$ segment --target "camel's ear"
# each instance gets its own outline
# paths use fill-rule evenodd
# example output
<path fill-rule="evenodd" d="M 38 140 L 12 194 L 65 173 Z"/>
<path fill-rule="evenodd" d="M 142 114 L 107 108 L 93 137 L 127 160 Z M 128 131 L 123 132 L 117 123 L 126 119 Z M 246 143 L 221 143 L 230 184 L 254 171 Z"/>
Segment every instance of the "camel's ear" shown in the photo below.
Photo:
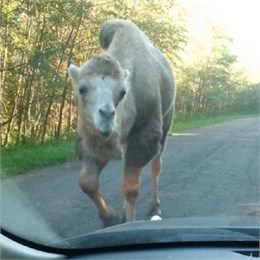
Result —
<path fill-rule="evenodd" d="M 126 83 L 128 81 L 130 77 L 130 73 L 129 70 L 125 69 L 124 72 L 124 79 Z"/>
<path fill-rule="evenodd" d="M 130 71 L 126 69 L 124 69 L 124 84 L 126 88 L 126 91 L 128 91 L 130 87 L 130 80 L 129 82 L 130 76 Z"/>
<path fill-rule="evenodd" d="M 68 69 L 68 73 L 70 77 L 73 82 L 77 82 L 79 79 L 79 68 L 76 66 L 72 64 L 71 64 Z"/>

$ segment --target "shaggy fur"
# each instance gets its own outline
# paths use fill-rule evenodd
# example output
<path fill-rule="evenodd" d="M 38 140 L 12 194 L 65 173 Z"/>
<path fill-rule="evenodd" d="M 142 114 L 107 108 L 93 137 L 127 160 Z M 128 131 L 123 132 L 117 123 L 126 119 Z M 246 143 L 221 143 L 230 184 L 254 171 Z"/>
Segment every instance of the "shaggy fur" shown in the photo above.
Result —
<path fill-rule="evenodd" d="M 100 199 L 98 191 L 98 177 L 100 172 L 107 162 L 112 159 L 124 158 L 126 169 L 139 169 L 144 166 L 155 157 L 161 155 L 174 112 L 175 94 L 175 84 L 171 69 L 163 54 L 157 49 L 153 45 L 141 30 L 130 21 L 116 19 L 105 22 L 100 31 L 100 44 L 106 51 L 94 57 L 78 68 L 72 64 L 68 70 L 74 86 L 74 91 L 79 112 L 77 148 L 79 157 L 84 165 L 80 179 L 81 188 L 94 200 L 100 211 L 100 216 L 104 219 L 112 218 L 113 214 L 111 210 L 105 206 L 100 206 Z M 108 84 L 109 91 L 113 94 L 113 99 L 115 110 L 115 126 L 111 134 L 105 135 L 94 126 L 91 116 L 86 109 L 90 101 L 94 103 L 98 96 L 88 100 L 84 95 L 84 88 L 88 87 L 90 81 L 93 86 L 93 81 L 101 89 L 101 84 Z M 154 194 L 153 205 L 159 205 L 158 198 Z"/>
<path fill-rule="evenodd" d="M 167 132 L 171 123 L 172 117 L 174 111 L 175 93 L 175 85 L 171 69 L 167 61 L 161 52 L 155 48 L 142 31 L 134 24 L 129 21 L 115 19 L 107 22 L 102 26 L 100 34 L 100 44 L 110 55 L 120 62 L 121 66 L 130 71 L 130 90 L 133 96 L 132 106 L 136 112 L 134 120 L 130 117 L 129 121 L 129 113 L 127 108 L 122 110 L 123 123 L 124 127 L 128 130 L 127 142 L 126 163 L 137 166 L 144 166 L 151 160 L 153 156 L 159 152 L 163 145 L 166 137 L 162 138 Z"/>
<path fill-rule="evenodd" d="M 87 76 L 91 76 L 93 74 L 99 74 L 104 76 L 108 76 L 108 75 L 116 79 L 122 79 L 123 75 L 122 74 L 122 70 L 118 61 L 116 60 L 107 53 L 103 53 L 102 55 L 97 55 L 95 56 L 90 60 L 82 66 L 82 76 L 87 75 Z"/>

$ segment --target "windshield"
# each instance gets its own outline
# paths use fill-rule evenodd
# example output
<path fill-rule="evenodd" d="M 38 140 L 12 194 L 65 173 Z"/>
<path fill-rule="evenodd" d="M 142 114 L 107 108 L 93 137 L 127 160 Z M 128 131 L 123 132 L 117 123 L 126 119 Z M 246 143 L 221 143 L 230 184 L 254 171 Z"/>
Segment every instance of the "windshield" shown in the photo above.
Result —
<path fill-rule="evenodd" d="M 116 232 L 120 228 L 120 236 L 129 235 L 141 225 L 142 243 L 151 242 L 151 234 L 144 230 L 161 229 L 161 236 L 171 230 L 181 228 L 217 228 L 222 227 L 251 228 L 259 226 L 260 209 L 259 176 L 259 110 L 260 80 L 259 75 L 260 39 L 257 33 L 256 17 L 260 6 L 257 0 L 243 1 L 155 1 L 95 1 L 73 0 L 59 1 L 13 1 L 3 1 L 1 8 L 2 23 L 1 63 L 1 227 L 12 234 L 41 244 L 62 247 L 92 246 L 83 237 L 96 231 L 101 244 L 110 237 L 98 232 Z M 93 241 L 93 248 L 103 246 Z M 181 237 L 176 235 L 175 242 Z"/>

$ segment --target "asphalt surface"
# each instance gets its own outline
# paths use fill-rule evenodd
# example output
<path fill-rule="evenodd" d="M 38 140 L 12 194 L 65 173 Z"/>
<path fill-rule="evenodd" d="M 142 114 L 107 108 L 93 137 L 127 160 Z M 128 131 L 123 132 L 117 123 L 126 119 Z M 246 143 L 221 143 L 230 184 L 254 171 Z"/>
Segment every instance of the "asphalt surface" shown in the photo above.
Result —
<path fill-rule="evenodd" d="M 201 129 L 173 135 L 169 137 L 163 157 L 163 172 L 160 180 L 159 191 L 163 218 L 216 217 L 243 216 L 260 216 L 259 136 L 260 118 L 247 118 L 210 126 Z M 1 226 L 23 237 L 45 243 L 57 242 L 61 239 L 82 235 L 102 228 L 101 222 L 98 217 L 96 209 L 92 202 L 80 189 L 78 185 L 78 174 L 81 168 L 77 161 L 67 163 L 32 171 L 23 175 L 1 181 Z M 108 204 L 118 211 L 122 207 L 123 197 L 121 193 L 121 186 L 123 167 L 122 161 L 113 161 L 103 170 L 100 182 L 101 189 Z M 150 182 L 149 165 L 143 170 L 142 185 L 137 204 L 137 220 L 150 219 L 146 214 L 150 197 Z"/>

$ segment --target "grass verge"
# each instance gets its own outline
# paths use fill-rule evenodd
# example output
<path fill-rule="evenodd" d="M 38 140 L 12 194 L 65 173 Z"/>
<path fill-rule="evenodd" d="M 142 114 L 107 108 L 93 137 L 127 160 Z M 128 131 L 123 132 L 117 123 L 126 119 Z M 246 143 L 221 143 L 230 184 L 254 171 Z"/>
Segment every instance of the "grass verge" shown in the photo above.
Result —
<path fill-rule="evenodd" d="M 32 169 L 44 167 L 55 164 L 71 160 L 75 157 L 75 140 L 61 140 L 56 142 L 50 142 L 43 145 L 30 146 L 13 148 L 9 149 L 2 149 L 1 154 L 1 177 L 7 177 L 25 172 Z M 203 114 L 199 114 L 191 117 L 184 116 L 175 118 L 174 123 L 169 133 L 176 133 L 203 127 L 217 123 L 220 123 L 236 119 L 257 116 L 257 114 L 245 115 L 219 115 L 211 116 Z"/>
<path fill-rule="evenodd" d="M 32 169 L 39 168 L 67 161 L 73 159 L 75 156 L 75 140 L 61 140 L 56 142 L 50 142 L 43 145 L 28 146 L 15 148 L 6 149 L 2 149 L 1 154 L 1 178 L 25 172 Z"/>
<path fill-rule="evenodd" d="M 251 117 L 255 117 L 259 114 L 220 114 L 212 115 L 202 114 L 198 114 L 196 115 L 191 116 L 193 117 L 187 116 L 177 116 L 174 120 L 174 122 L 170 130 L 170 133 L 177 133 L 189 130 L 201 128 L 205 126 L 208 126 L 213 124 L 225 122 L 230 121 L 237 119 L 239 119 Z"/>

